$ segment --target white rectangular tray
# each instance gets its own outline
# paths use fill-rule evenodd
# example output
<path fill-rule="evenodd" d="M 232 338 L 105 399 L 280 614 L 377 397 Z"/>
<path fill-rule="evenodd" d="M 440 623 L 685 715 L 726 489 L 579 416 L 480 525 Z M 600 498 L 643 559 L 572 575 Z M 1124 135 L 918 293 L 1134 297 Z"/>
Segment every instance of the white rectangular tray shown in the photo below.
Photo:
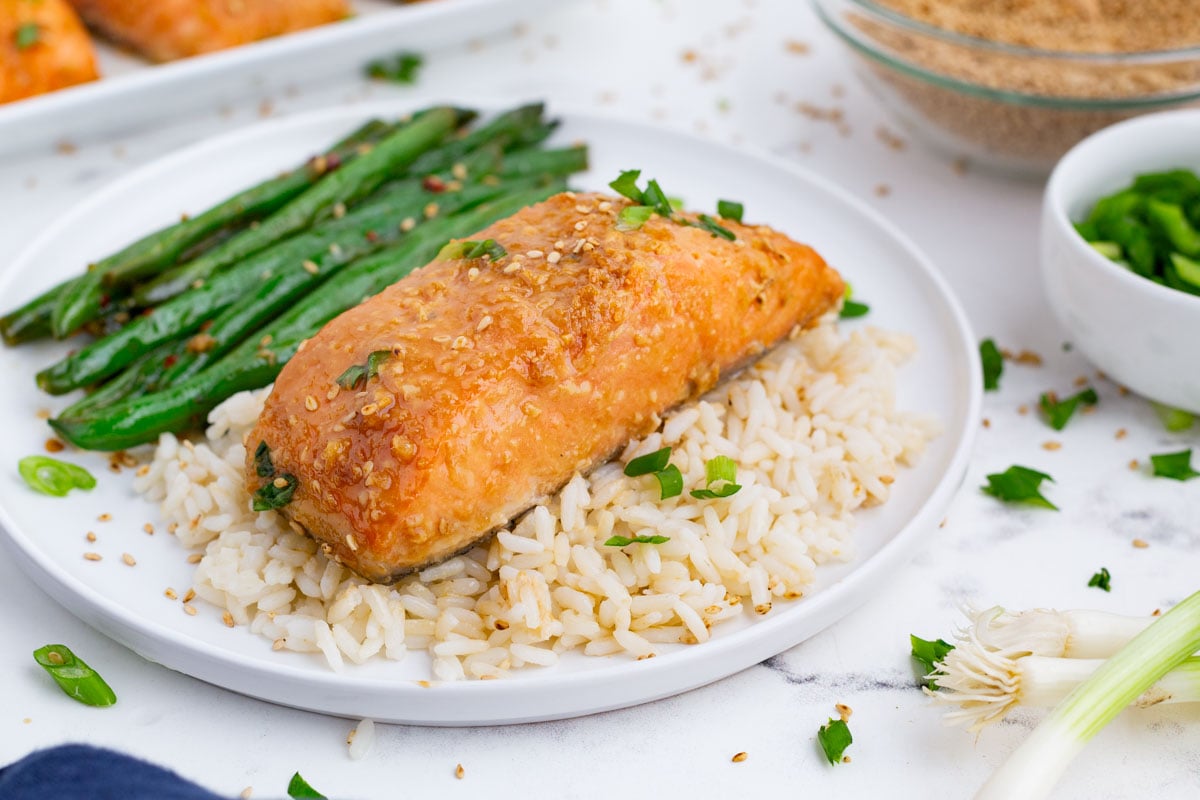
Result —
<path fill-rule="evenodd" d="M 402 6 L 386 0 L 354 0 L 356 18 L 216 53 L 153 66 L 100 42 L 97 51 L 103 76 L 99 81 L 0 106 L 0 159 L 31 148 L 46 147 L 65 139 L 127 134 L 200 107 L 211 107 L 317 80 L 331 80 L 358 75 L 369 60 L 408 50 L 425 52 L 460 43 L 510 26 L 541 8 L 555 4 L 555 0 L 439 0 Z"/>

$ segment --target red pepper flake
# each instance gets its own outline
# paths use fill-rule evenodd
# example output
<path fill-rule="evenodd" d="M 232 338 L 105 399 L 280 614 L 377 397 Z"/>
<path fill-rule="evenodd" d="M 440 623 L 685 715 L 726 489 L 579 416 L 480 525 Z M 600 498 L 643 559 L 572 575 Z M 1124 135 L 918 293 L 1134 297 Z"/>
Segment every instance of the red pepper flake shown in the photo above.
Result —
<path fill-rule="evenodd" d="M 365 235 L 368 242 L 372 243 L 376 243 L 379 237 L 377 233 L 373 230 L 368 230 Z"/>
<path fill-rule="evenodd" d="M 446 189 L 445 182 L 435 175 L 429 175 L 423 180 L 422 185 L 425 190 L 435 193 L 443 193 Z"/>
<path fill-rule="evenodd" d="M 111 297 L 106 294 L 102 294 L 99 300 L 100 306 L 103 309 L 107 308 L 111 303 Z"/>
<path fill-rule="evenodd" d="M 339 156 L 333 153 L 325 155 L 325 168 L 326 172 L 335 170 L 341 166 L 341 160 Z"/>
<path fill-rule="evenodd" d="M 178 356 L 174 354 L 169 354 L 164 360 L 163 364 L 165 368 L 172 368 L 178 361 Z"/>

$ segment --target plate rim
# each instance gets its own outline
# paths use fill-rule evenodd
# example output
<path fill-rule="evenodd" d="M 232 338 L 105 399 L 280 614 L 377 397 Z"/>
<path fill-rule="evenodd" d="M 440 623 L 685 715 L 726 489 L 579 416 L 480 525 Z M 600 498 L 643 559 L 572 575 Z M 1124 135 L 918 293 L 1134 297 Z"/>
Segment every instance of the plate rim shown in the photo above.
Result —
<path fill-rule="evenodd" d="M 316 705 L 243 691 L 213 677 L 215 668 L 233 669 L 261 682 L 286 678 L 320 689 L 386 692 L 399 698 L 432 690 L 449 705 L 459 698 L 470 701 L 528 692 L 581 690 L 629 675 L 630 663 L 616 662 L 583 670 L 542 674 L 526 680 L 433 682 L 427 688 L 412 680 L 359 676 L 347 683 L 344 673 L 289 664 L 251 661 L 236 652 L 209 649 L 203 641 L 145 619 L 75 577 L 27 541 L 5 506 L 0 502 L 0 533 L 28 576 L 70 613 L 147 660 L 239 694 L 325 714 L 353 716 Z M 886 569 L 907 564 L 922 541 L 920 534 L 945 511 L 965 479 L 982 409 L 982 383 L 968 380 L 962 422 L 958 429 L 944 428 L 940 436 L 953 437 L 954 448 L 943 475 L 913 513 L 868 558 L 854 561 L 851 571 L 802 602 L 806 618 L 825 619 L 809 633 L 789 638 L 785 647 L 770 646 L 768 656 L 787 650 L 851 612 L 871 595 L 860 587 L 886 582 Z M 45 245 L 71 226 L 72 220 L 153 173 L 251 137 L 270 136 L 274 131 L 343 119 L 348 126 L 375 115 L 400 115 L 426 104 L 430 98 L 407 98 L 343 107 L 327 107 L 261 122 L 186 146 L 140 166 L 88 194 L 29 242 L 0 274 L 0 287 L 10 283 Z M 895 242 L 929 282 L 965 356 L 968 375 L 981 374 L 974 334 L 961 304 L 942 274 L 906 234 L 870 205 L 828 179 L 762 148 L 740 145 L 733 151 L 804 183 L 850 207 Z M 758 652 L 752 645 L 795 622 L 786 613 L 755 619 L 752 626 L 695 646 L 673 651 L 666 657 L 637 662 L 638 680 L 650 686 L 671 673 L 705 673 L 702 662 L 719 662 L 724 651 Z M 741 671 L 766 658 L 740 656 L 734 668 L 724 667 L 695 679 L 669 681 L 675 688 L 580 711 L 492 719 L 434 720 L 379 716 L 375 719 L 430 725 L 510 724 L 572 717 L 640 704 L 690 690 Z M 641 122 L 628 116 L 554 103 L 552 114 L 585 126 L 590 121 L 636 129 L 653 136 L 667 136 L 709 149 L 733 150 L 729 145 L 686 131 Z M 129 642 L 130 637 L 145 637 L 200 662 L 214 665 L 206 670 L 189 669 L 148 656 L 142 647 Z M 465 98 L 454 100 L 487 113 L 521 102 L 520 98 Z M 76 609 L 75 601 L 86 603 L 101 619 L 101 625 Z M 30 571 L 31 567 L 59 590 L 51 593 Z"/>

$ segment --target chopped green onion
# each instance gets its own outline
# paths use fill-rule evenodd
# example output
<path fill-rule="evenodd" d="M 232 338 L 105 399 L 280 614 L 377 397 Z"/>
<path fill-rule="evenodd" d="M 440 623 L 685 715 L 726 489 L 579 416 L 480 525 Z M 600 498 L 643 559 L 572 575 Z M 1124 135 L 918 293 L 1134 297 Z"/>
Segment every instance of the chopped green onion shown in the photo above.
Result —
<path fill-rule="evenodd" d="M 718 216 L 724 219 L 728 219 L 740 223 L 743 221 L 744 207 L 742 203 L 733 201 L 723 200 L 718 200 L 717 207 Z"/>
<path fill-rule="evenodd" d="M 26 22 L 19 25 L 14 33 L 14 40 L 18 50 L 25 50 L 35 45 L 41 41 L 41 28 L 37 22 Z"/>
<path fill-rule="evenodd" d="M 349 367 L 336 379 L 336 383 L 343 389 L 352 390 L 378 376 L 379 370 L 383 363 L 394 355 L 391 350 L 373 351 L 368 357 L 365 364 L 356 364 Z"/>
<path fill-rule="evenodd" d="M 624 475 L 631 477 L 637 477 L 659 471 L 666 467 L 670 459 L 671 449 L 669 446 L 648 454 L 633 459 L 624 467 Z"/>
<path fill-rule="evenodd" d="M 691 496 L 698 499 L 708 499 L 727 498 L 740 490 L 741 486 L 736 483 L 736 462 L 727 456 L 716 456 L 705 463 L 706 479 L 706 485 L 704 489 L 690 491 Z M 714 489 L 713 484 L 720 484 Z"/>
<path fill-rule="evenodd" d="M 1062 430 L 1071 418 L 1080 404 L 1091 406 L 1097 405 L 1098 396 L 1094 389 L 1089 387 L 1061 401 L 1054 399 L 1050 393 L 1044 393 L 1040 396 L 1039 405 L 1045 415 L 1047 423 L 1055 430 Z"/>
<path fill-rule="evenodd" d="M 452 241 L 442 248 L 438 255 L 438 260 L 448 260 L 463 259 L 468 260 L 486 257 L 493 261 L 497 261 L 507 256 L 507 251 L 493 239 L 487 239 L 482 241 L 464 240 Z"/>
<path fill-rule="evenodd" d="M 390 59 L 382 59 L 370 62 L 367 66 L 368 77 L 385 80 L 407 85 L 411 85 L 415 83 L 420 69 L 423 65 L 423 57 L 415 53 L 402 53 Z"/>
<path fill-rule="evenodd" d="M 646 204 L 643 198 L 643 193 L 637 186 L 637 181 L 641 174 L 641 170 L 628 170 L 620 173 L 616 179 L 609 183 L 610 187 L 619 194 L 639 205 Z"/>
<path fill-rule="evenodd" d="M 668 464 L 665 468 L 653 473 L 660 486 L 661 492 L 660 499 L 664 500 L 682 494 L 683 488 L 683 480 L 682 475 L 678 467 L 672 464 Z"/>
<path fill-rule="evenodd" d="M 648 544 L 661 544 L 670 540 L 669 537 L 658 535 L 640 535 L 635 537 L 613 536 L 606 540 L 604 545 L 611 547 L 624 547 L 635 543 Z"/>
<path fill-rule="evenodd" d="M 1107 592 L 1111 592 L 1111 574 L 1107 568 L 1103 567 L 1091 577 L 1088 582 L 1088 587 L 1095 587 Z"/>
<path fill-rule="evenodd" d="M 980 342 L 979 351 L 982 364 L 984 385 L 985 391 L 993 391 L 999 389 L 999 380 L 1003 372 L 1004 365 L 1002 356 L 995 343 L 990 337 Z"/>
<path fill-rule="evenodd" d="M 708 232 L 715 237 L 719 237 L 731 241 L 736 240 L 736 236 L 733 232 L 721 225 L 714 219 L 710 216 L 705 214 L 699 214 L 697 226 Z"/>
<path fill-rule="evenodd" d="M 830 764 L 835 765 L 842 763 L 845 759 L 844 752 L 853 741 L 851 733 L 845 721 L 830 718 L 827 723 L 819 728 L 817 735 L 818 741 L 824 753 Z"/>
<path fill-rule="evenodd" d="M 77 488 L 86 491 L 93 489 L 96 485 L 96 479 L 85 469 L 76 465 L 41 455 L 33 455 L 21 459 L 18 464 L 19 474 L 32 489 L 41 493 L 57 497 L 65 497 L 71 489 Z"/>
<path fill-rule="evenodd" d="M 316 790 L 301 776 L 298 771 L 292 776 L 287 789 L 289 797 L 295 800 L 325 800 L 326 796 Z"/>
<path fill-rule="evenodd" d="M 636 230 L 643 226 L 650 218 L 654 213 L 654 208 L 647 205 L 636 205 L 634 206 L 628 206 L 622 209 L 618 216 L 619 225 L 622 229 L 631 230 Z"/>
<path fill-rule="evenodd" d="M 844 299 L 843 306 L 838 315 L 842 319 L 858 318 L 866 315 L 870 309 L 867 304 L 858 302 L 851 299 L 853 295 L 853 288 L 851 284 L 847 282 L 845 286 Z"/>
<path fill-rule="evenodd" d="M 648 205 L 654 208 L 655 212 L 670 219 L 673 215 L 673 210 L 671 206 L 670 200 L 666 194 L 655 179 L 650 179 L 647 184 L 647 187 L 642 194 L 642 200 L 643 204 Z"/>
<path fill-rule="evenodd" d="M 1181 481 L 1185 481 L 1200 476 L 1200 472 L 1193 470 L 1191 464 L 1192 449 L 1189 449 L 1173 453 L 1151 455 L 1153 475 Z"/>
<path fill-rule="evenodd" d="M 258 489 L 253 496 L 252 507 L 254 511 L 278 510 L 290 503 L 299 484 L 298 478 L 290 473 L 285 473 L 278 476 Z"/>
<path fill-rule="evenodd" d="M 271 456 L 269 447 L 264 439 L 255 450 L 254 459 L 256 473 L 258 477 L 267 478 L 274 476 L 276 471 Z"/>
<path fill-rule="evenodd" d="M 955 649 L 954 645 L 940 639 L 929 641 L 910 634 L 911 656 L 922 666 L 921 679 L 921 685 L 934 689 L 939 688 L 935 680 L 931 677 L 937 670 L 937 665 L 943 661 L 949 652 Z"/>
<path fill-rule="evenodd" d="M 117 699 L 115 694 L 102 677 L 80 659 L 65 645 L 57 644 L 48 644 L 34 651 L 33 655 L 37 663 L 45 669 L 68 696 L 86 705 L 98 707 L 106 707 L 115 704 Z"/>
<path fill-rule="evenodd" d="M 1200 647 L 1200 591 L 1181 602 L 1148 626 L 1074 689 L 1035 729 L 975 796 L 976 800 L 999 800 L 1013 798 L 1036 800 L 1047 797 L 1070 762 L 1098 732 L 1136 699 L 1170 672 L 1186 662 Z"/>
<path fill-rule="evenodd" d="M 1194 415 L 1186 411 L 1161 404 L 1152 401 L 1152 406 L 1159 417 L 1165 429 L 1170 432 L 1180 432 L 1190 429 L 1194 421 Z"/>
<path fill-rule="evenodd" d="M 1051 502 L 1041 495 L 1039 487 L 1043 480 L 1054 481 L 1049 475 L 1026 467 L 1013 465 L 1004 472 L 986 475 L 988 484 L 982 487 L 982 491 L 1004 502 L 1028 504 L 1052 510 L 1059 510 Z"/>

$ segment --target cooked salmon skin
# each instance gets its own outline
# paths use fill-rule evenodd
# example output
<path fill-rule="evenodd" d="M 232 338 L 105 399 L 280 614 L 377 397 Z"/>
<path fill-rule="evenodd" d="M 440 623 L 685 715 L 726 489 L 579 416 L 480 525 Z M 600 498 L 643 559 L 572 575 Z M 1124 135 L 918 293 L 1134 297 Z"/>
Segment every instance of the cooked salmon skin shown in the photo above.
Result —
<path fill-rule="evenodd" d="M 299 486 L 281 513 L 320 542 L 325 553 L 372 581 L 387 582 L 462 552 L 564 485 L 577 472 L 586 472 L 615 455 L 629 440 L 651 433 L 665 410 L 701 394 L 781 339 L 835 307 L 845 290 L 840 277 L 813 250 L 769 228 L 724 221 L 735 242 L 657 215 L 633 231 L 617 219 L 627 201 L 596 194 L 563 193 L 486 228 L 470 240 L 495 240 L 507 253 L 497 258 L 438 259 L 330 322 L 285 365 L 247 442 L 249 485 L 256 489 L 271 479 L 257 475 L 254 453 L 263 442 L 278 475 L 293 475 Z M 377 374 L 363 374 L 374 352 Z M 344 377 L 351 368 L 361 374 L 357 384 Z"/>

